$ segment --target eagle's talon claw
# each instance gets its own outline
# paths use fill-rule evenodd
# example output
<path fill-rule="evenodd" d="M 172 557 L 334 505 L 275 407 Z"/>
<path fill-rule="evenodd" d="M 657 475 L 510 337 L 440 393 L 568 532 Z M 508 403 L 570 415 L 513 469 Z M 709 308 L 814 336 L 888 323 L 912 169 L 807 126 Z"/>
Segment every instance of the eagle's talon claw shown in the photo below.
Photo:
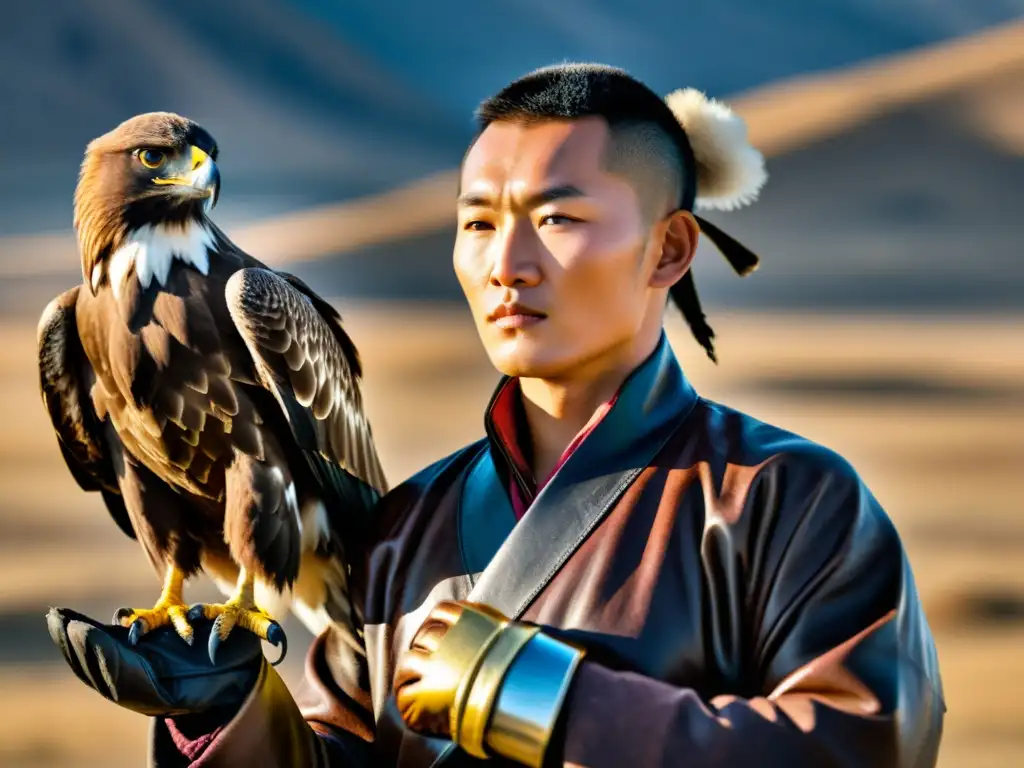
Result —
<path fill-rule="evenodd" d="M 140 639 L 146 632 L 146 623 L 143 619 L 139 618 L 133 621 L 129 628 L 129 645 L 136 646 Z"/>
<path fill-rule="evenodd" d="M 287 637 L 282 627 L 276 622 L 272 622 L 268 628 L 266 640 L 273 645 L 280 648 L 280 653 L 276 661 L 270 663 L 273 666 L 277 666 L 283 661 L 287 654 L 288 646 Z"/>
<path fill-rule="evenodd" d="M 208 653 L 211 663 L 215 664 L 218 649 L 234 630 L 240 630 L 249 632 L 281 649 L 281 653 L 277 661 L 273 662 L 275 666 L 283 660 L 287 652 L 287 639 L 281 626 L 249 600 L 235 598 L 223 604 L 197 605 L 192 607 L 188 614 L 189 620 L 201 616 L 213 620 L 208 643 Z"/>
<path fill-rule="evenodd" d="M 208 656 L 212 665 L 216 665 L 216 660 L 217 652 L 221 644 L 222 640 L 218 631 L 218 626 L 216 621 L 209 636 L 208 645 Z M 218 617 L 218 623 L 220 618 Z"/>
<path fill-rule="evenodd" d="M 131 646 L 137 645 L 143 636 L 168 625 L 190 646 L 194 639 L 193 629 L 186 618 L 187 607 L 172 596 L 171 600 L 163 596 L 152 609 L 140 609 L 120 608 L 114 614 L 113 623 L 128 629 L 128 641 Z"/>
<path fill-rule="evenodd" d="M 122 620 L 131 616 L 136 612 L 131 609 L 123 607 L 116 610 L 113 616 L 111 624 L 123 626 Z"/>

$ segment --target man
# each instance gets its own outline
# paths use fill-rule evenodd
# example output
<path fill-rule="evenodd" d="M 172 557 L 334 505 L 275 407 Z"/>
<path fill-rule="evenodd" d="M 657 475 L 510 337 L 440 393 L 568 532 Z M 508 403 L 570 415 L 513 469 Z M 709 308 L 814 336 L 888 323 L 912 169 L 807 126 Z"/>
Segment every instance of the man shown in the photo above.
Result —
<path fill-rule="evenodd" d="M 664 100 L 619 70 L 567 64 L 539 70 L 511 84 L 480 108 L 480 132 L 463 160 L 454 265 L 490 359 L 503 376 L 486 414 L 487 437 L 424 470 L 386 496 L 356 584 L 362 597 L 366 656 L 350 653 L 329 630 L 315 642 L 307 658 L 307 698 L 301 710 L 258 651 L 242 637 L 230 640 L 216 669 L 202 668 L 201 655 L 158 633 L 129 650 L 118 631 L 69 612 L 51 611 L 50 630 L 78 676 L 108 697 L 154 718 L 155 765 L 472 765 L 484 760 L 520 765 L 803 765 L 932 766 L 936 760 L 944 709 L 935 650 L 898 534 L 853 469 L 833 452 L 696 395 L 663 336 L 662 318 L 669 295 L 679 302 L 699 339 L 712 351 L 689 271 L 702 227 L 742 271 L 753 265 L 749 252 L 691 213 L 695 202 L 726 209 L 751 201 L 764 173 L 735 115 L 689 90 Z"/>

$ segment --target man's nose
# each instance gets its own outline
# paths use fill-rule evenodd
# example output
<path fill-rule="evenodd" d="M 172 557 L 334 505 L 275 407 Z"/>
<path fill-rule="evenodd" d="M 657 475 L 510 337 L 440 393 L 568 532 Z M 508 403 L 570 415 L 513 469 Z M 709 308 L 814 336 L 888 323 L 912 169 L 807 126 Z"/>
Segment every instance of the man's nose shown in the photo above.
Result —
<path fill-rule="evenodd" d="M 531 226 L 527 223 L 515 222 L 506 228 L 493 244 L 494 252 L 490 283 L 498 287 L 524 287 L 538 284 L 543 279 L 540 267 L 539 241 Z"/>

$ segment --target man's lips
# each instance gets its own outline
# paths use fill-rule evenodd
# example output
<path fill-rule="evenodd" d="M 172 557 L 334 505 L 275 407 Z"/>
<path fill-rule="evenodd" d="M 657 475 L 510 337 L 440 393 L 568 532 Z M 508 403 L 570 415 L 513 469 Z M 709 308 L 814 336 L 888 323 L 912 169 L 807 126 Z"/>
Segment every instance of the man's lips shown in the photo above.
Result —
<path fill-rule="evenodd" d="M 547 316 L 543 313 L 521 304 L 514 303 L 512 304 L 500 304 L 488 314 L 488 321 L 503 329 L 513 329 L 526 327 L 541 321 Z"/>

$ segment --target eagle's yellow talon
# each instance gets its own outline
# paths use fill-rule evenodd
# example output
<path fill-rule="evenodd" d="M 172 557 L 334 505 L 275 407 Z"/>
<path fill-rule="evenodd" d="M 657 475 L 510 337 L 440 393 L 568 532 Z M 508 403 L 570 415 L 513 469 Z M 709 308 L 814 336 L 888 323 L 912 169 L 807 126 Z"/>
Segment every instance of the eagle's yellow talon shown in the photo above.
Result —
<path fill-rule="evenodd" d="M 116 617 L 118 623 L 131 630 L 130 641 L 134 645 L 143 635 L 161 627 L 171 625 L 182 639 L 191 645 L 194 635 L 193 630 L 186 617 L 188 607 L 182 603 L 168 603 L 160 601 L 151 609 L 121 609 Z"/>
<path fill-rule="evenodd" d="M 287 651 L 287 642 L 282 627 L 265 612 L 256 606 L 253 596 L 253 579 L 243 572 L 238 593 L 225 604 L 205 604 L 194 606 L 189 615 L 193 618 L 203 617 L 214 622 L 209 638 L 209 653 L 211 661 L 215 662 L 217 650 L 236 627 L 251 633 L 262 639 L 282 648 L 281 655 L 274 665 L 280 663 Z"/>
<path fill-rule="evenodd" d="M 232 630 L 236 627 L 251 632 L 264 640 L 268 639 L 267 634 L 270 628 L 275 622 L 271 617 L 254 605 L 247 605 L 233 600 L 223 604 L 202 604 L 202 614 L 206 619 L 214 621 L 215 631 L 222 641 L 226 640 Z"/>
<path fill-rule="evenodd" d="M 189 645 L 193 642 L 194 632 L 187 618 L 188 606 L 183 602 L 181 594 L 184 575 L 171 565 L 168 570 L 163 592 L 152 609 L 134 609 L 122 608 L 115 614 L 114 621 L 129 629 L 129 642 L 134 645 L 144 635 L 158 628 L 169 625 L 173 626 L 178 635 Z"/>
<path fill-rule="evenodd" d="M 194 637 L 194 631 L 187 619 L 187 615 L 188 607 L 183 604 L 177 604 L 169 607 L 167 610 L 171 623 L 179 636 L 191 645 Z"/>

